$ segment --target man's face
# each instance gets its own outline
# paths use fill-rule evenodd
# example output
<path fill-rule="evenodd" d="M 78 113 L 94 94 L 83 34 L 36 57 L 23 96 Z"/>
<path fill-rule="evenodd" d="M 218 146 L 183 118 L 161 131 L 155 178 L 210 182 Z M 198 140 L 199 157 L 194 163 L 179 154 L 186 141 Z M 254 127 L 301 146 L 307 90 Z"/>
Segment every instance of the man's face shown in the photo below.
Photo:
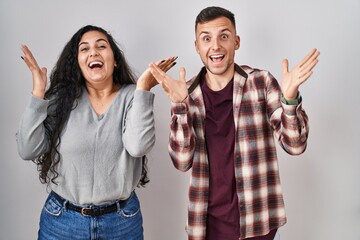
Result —
<path fill-rule="evenodd" d="M 199 54 L 201 59 L 208 71 L 215 75 L 226 76 L 227 72 L 228 73 L 234 70 L 233 69 L 235 50 L 239 49 L 240 45 L 240 37 L 236 35 L 236 29 L 228 18 L 224 17 L 221 17 L 205 23 L 197 25 L 196 33 L 196 37 L 195 44 L 196 50 Z"/>

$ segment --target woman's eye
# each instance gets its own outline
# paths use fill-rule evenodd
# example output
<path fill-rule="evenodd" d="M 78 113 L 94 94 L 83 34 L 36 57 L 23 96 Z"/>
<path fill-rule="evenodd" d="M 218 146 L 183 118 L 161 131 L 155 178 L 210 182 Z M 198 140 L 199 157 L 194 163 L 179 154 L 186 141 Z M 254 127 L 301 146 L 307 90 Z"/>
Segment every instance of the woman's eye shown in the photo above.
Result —
<path fill-rule="evenodd" d="M 101 45 L 97 47 L 100 49 L 105 49 L 107 47 L 105 45 Z"/>

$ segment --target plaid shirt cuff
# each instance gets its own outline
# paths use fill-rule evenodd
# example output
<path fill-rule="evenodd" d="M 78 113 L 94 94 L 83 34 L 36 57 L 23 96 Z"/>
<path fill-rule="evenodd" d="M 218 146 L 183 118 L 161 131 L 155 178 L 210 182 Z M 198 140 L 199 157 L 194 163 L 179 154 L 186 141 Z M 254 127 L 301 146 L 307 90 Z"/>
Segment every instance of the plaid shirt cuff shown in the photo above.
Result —
<path fill-rule="evenodd" d="M 173 114 L 186 114 L 188 109 L 188 107 L 187 109 L 188 103 L 187 105 L 189 97 L 187 97 L 183 102 L 179 103 L 177 103 L 171 102 L 171 106 Z"/>

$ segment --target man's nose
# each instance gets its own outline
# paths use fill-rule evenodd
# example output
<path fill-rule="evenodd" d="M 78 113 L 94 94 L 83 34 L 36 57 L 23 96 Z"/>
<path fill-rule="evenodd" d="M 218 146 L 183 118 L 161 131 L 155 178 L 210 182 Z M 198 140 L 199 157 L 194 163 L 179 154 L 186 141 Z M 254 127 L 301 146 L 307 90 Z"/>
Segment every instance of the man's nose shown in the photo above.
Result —
<path fill-rule="evenodd" d="M 222 47 L 221 46 L 220 42 L 218 38 L 214 38 L 216 39 L 213 39 L 212 49 L 215 50 L 217 50 Z"/>

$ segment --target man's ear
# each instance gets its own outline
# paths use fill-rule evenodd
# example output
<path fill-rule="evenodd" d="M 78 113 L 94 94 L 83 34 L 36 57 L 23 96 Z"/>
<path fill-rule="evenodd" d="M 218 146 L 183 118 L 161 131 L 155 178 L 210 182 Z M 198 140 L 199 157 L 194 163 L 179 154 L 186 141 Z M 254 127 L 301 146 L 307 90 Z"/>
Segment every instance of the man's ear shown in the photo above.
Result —
<path fill-rule="evenodd" d="M 236 35 L 235 44 L 235 50 L 238 50 L 240 47 L 240 36 L 238 35 Z"/>
<path fill-rule="evenodd" d="M 198 47 L 197 40 L 194 41 L 196 51 L 199 55 L 199 48 Z"/>

